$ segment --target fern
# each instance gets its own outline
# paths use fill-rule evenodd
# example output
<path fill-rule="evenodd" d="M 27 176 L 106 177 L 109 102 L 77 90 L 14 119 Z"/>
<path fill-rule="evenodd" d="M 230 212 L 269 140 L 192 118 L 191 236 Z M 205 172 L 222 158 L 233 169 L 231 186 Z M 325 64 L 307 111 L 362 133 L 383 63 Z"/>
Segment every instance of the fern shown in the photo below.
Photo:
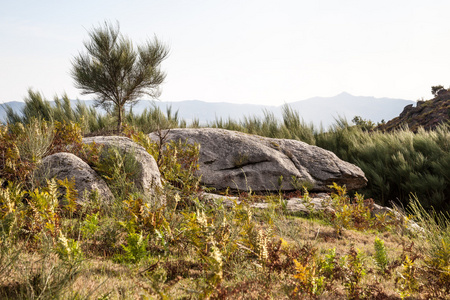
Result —
<path fill-rule="evenodd" d="M 76 211 L 77 207 L 77 205 L 76 201 L 78 194 L 75 188 L 75 180 L 73 177 L 70 181 L 66 178 L 63 180 L 59 180 L 57 181 L 59 185 L 65 189 L 64 200 L 64 207 L 67 212 L 71 215 Z"/>
<path fill-rule="evenodd" d="M 83 254 L 81 250 L 80 246 L 78 242 L 72 239 L 68 238 L 60 231 L 57 245 L 55 251 L 58 255 L 61 260 L 71 269 L 79 265 L 83 258 Z"/>
<path fill-rule="evenodd" d="M 126 252 L 124 254 L 120 254 L 115 257 L 115 260 L 119 262 L 133 263 L 137 263 L 148 256 L 148 252 L 147 248 L 149 240 L 149 235 L 144 235 L 142 231 L 138 233 L 135 230 L 135 224 L 132 222 L 119 222 L 122 226 L 126 228 L 128 232 L 126 237 L 127 245 L 121 245 L 122 249 Z"/>
<path fill-rule="evenodd" d="M 408 255 L 405 255 L 402 265 L 402 268 L 397 277 L 395 281 L 396 282 L 397 290 L 401 298 L 403 299 L 410 296 L 417 291 L 419 287 L 418 285 L 418 281 L 416 277 L 416 267 L 414 261 L 409 258 Z"/>

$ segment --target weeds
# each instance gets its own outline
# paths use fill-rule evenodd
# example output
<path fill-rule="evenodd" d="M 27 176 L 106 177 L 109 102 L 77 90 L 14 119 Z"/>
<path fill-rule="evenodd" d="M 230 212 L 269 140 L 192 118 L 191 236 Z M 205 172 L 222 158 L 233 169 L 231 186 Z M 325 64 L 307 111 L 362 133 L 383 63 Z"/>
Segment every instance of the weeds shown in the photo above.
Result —
<path fill-rule="evenodd" d="M 429 211 L 425 210 L 416 197 L 412 196 L 409 208 L 413 215 L 413 219 L 424 229 L 419 233 L 419 237 L 425 242 L 425 265 L 428 285 L 431 289 L 432 295 L 437 298 L 442 297 L 449 294 L 450 290 L 450 216 L 442 212 L 438 213 L 433 210 Z M 404 263 L 411 269 L 410 263 L 406 262 Z"/>
<path fill-rule="evenodd" d="M 302 295 L 317 296 L 323 293 L 325 285 L 324 282 L 325 277 L 320 275 L 320 265 L 317 265 L 317 261 L 316 254 L 317 249 L 306 246 L 302 248 L 302 255 L 301 262 L 299 262 L 295 259 L 294 259 L 296 274 L 293 276 L 296 280 L 297 285 L 294 291 L 294 295 Z"/>
<path fill-rule="evenodd" d="M 417 292 L 419 287 L 417 277 L 417 268 L 413 260 L 411 260 L 406 254 L 402 263 L 401 269 L 398 273 L 398 275 L 395 282 L 398 289 L 398 292 L 401 298 L 409 297 L 416 292 Z"/>
<path fill-rule="evenodd" d="M 120 224 L 125 228 L 127 232 L 126 241 L 126 245 L 123 244 L 121 245 L 124 251 L 124 254 L 118 254 L 115 259 L 116 261 L 120 262 L 133 263 L 137 263 L 148 256 L 148 251 L 147 249 L 149 237 L 147 234 L 145 237 L 142 231 L 138 233 L 133 222 L 126 222 L 128 223 L 121 222 Z"/>
<path fill-rule="evenodd" d="M 373 208 L 373 199 L 366 199 L 360 194 L 356 193 L 353 200 L 348 196 L 345 186 L 340 186 L 335 183 L 329 187 L 335 190 L 331 195 L 331 200 L 330 204 L 334 212 L 325 216 L 331 223 L 337 234 L 341 236 L 344 229 L 365 230 L 374 230 L 383 231 L 390 230 L 391 226 L 404 227 L 405 219 L 401 214 L 397 215 L 393 212 L 374 215 L 372 212 Z"/>
<path fill-rule="evenodd" d="M 361 286 L 361 282 L 363 278 L 366 274 L 366 270 L 361 252 L 355 249 L 353 245 L 350 248 L 348 255 L 343 257 L 342 261 L 342 265 L 344 276 L 344 286 L 348 296 L 351 299 L 357 299 L 361 297 L 364 291 Z"/>

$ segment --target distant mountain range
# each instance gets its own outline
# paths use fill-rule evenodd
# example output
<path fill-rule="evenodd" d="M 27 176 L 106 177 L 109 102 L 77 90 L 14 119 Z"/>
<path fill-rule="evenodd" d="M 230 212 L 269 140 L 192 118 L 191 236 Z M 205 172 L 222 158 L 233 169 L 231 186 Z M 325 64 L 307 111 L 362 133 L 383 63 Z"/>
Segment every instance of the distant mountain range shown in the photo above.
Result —
<path fill-rule="evenodd" d="M 415 104 L 415 101 L 400 99 L 367 97 L 363 96 L 354 96 L 345 92 L 332 97 L 316 97 L 291 103 L 287 103 L 293 110 L 298 111 L 300 116 L 305 122 L 326 128 L 334 123 L 336 118 L 343 117 L 350 121 L 355 115 L 375 122 L 388 121 L 400 114 L 406 105 Z M 145 108 L 158 107 L 164 112 L 171 106 L 172 113 L 177 111 L 180 118 L 185 119 L 189 125 L 193 120 L 197 120 L 202 124 L 210 123 L 217 119 L 221 118 L 225 120 L 229 118 L 236 120 L 254 116 L 259 117 L 264 116 L 264 112 L 272 112 L 280 121 L 282 117 L 282 105 L 278 106 L 271 106 L 247 104 L 239 104 L 223 102 L 214 103 L 195 100 L 189 100 L 177 102 L 169 102 L 142 100 L 137 103 L 133 108 L 134 114 L 140 114 Z M 15 101 L 2 104 L 9 105 L 18 113 L 22 110 L 24 103 Z M 5 112 L 4 108 L 0 106 L 0 121 L 5 122 Z M 88 100 L 84 103 L 89 106 L 93 105 L 93 100 Z"/>

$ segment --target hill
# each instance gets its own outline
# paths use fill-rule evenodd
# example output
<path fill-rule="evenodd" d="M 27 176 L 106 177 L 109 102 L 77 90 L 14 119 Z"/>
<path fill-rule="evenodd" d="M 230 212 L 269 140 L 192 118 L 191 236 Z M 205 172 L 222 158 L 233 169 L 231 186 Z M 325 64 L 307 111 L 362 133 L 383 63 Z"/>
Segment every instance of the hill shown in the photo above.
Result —
<path fill-rule="evenodd" d="M 410 105 L 415 103 L 415 101 L 401 99 L 387 98 L 380 98 L 360 96 L 354 96 L 345 92 L 332 97 L 315 97 L 286 104 L 298 112 L 305 122 L 312 123 L 316 126 L 322 125 L 326 128 L 333 124 L 336 118 L 343 117 L 350 121 L 355 116 L 360 116 L 364 119 L 380 122 L 383 120 L 390 120 L 399 114 L 406 105 Z M 173 102 L 160 102 L 156 101 L 152 104 L 165 111 L 167 107 L 171 106 L 173 111 L 179 110 L 179 116 L 189 122 L 197 118 L 202 123 L 208 123 L 212 122 L 217 118 L 231 118 L 235 120 L 251 116 L 263 116 L 265 111 L 273 113 L 277 119 L 281 119 L 282 113 L 282 105 L 274 106 L 226 103 L 225 102 L 217 103 L 206 102 L 196 100 Z M 133 110 L 138 113 L 137 106 Z"/>
<path fill-rule="evenodd" d="M 0 105 L 0 123 L 2 123 L 6 121 L 6 106 L 7 106 L 11 107 L 13 111 L 18 112 L 22 111 L 23 108 L 25 104 L 24 102 L 16 101 L 10 101 L 12 102 L 8 102 L 1 104 Z"/>
<path fill-rule="evenodd" d="M 385 124 L 380 125 L 376 128 L 383 131 L 392 131 L 406 126 L 411 130 L 416 133 L 420 126 L 427 130 L 432 130 L 441 124 L 450 124 L 450 91 L 444 90 L 439 93 L 435 98 L 427 101 L 418 101 L 415 107 L 411 104 L 406 106 L 400 114 L 400 115 L 394 118 Z"/>
<path fill-rule="evenodd" d="M 415 103 L 414 101 L 401 99 L 383 98 L 356 96 L 346 93 L 342 93 L 333 97 L 316 97 L 287 104 L 298 112 L 305 122 L 312 123 L 316 126 L 322 125 L 326 128 L 334 123 L 335 119 L 339 117 L 344 117 L 350 120 L 355 116 L 359 116 L 363 118 L 377 122 L 384 120 L 390 120 L 399 114 L 405 106 Z M 178 111 L 178 116 L 186 121 L 188 124 L 197 119 L 202 124 L 212 123 L 217 119 L 232 119 L 237 120 L 252 116 L 261 117 L 267 112 L 273 113 L 276 118 L 281 119 L 282 113 L 282 104 L 276 106 L 272 106 L 249 104 L 239 104 L 223 102 L 207 102 L 196 100 L 189 100 L 177 102 L 168 102 L 143 100 L 133 107 L 133 113 L 140 114 L 145 108 L 159 107 L 164 113 L 170 106 L 173 113 Z M 4 104 L 11 106 L 15 112 L 20 111 L 23 106 L 23 102 L 8 102 Z M 4 122 L 6 114 L 4 108 L 0 106 L 0 121 Z M 90 107 L 93 103 L 92 99 L 84 102 Z"/>
<path fill-rule="evenodd" d="M 401 99 L 387 98 L 379 98 L 363 96 L 354 96 L 345 92 L 332 97 L 316 97 L 288 104 L 293 108 L 301 113 L 305 121 L 312 122 L 316 125 L 318 120 L 324 124 L 325 128 L 332 124 L 337 117 L 344 117 L 349 120 L 356 116 L 360 116 L 364 119 L 370 120 L 376 123 L 391 119 L 398 115 L 406 105 L 413 105 L 415 101 Z"/>

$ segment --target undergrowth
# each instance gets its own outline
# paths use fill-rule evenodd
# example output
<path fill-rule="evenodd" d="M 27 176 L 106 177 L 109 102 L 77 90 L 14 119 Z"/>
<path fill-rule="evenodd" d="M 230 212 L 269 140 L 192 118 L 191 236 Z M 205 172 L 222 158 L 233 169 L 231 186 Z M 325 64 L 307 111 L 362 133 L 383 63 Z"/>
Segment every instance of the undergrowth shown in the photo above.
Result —
<path fill-rule="evenodd" d="M 153 141 L 134 128 L 127 127 L 124 133 L 143 146 L 157 161 L 163 180 L 163 192 L 155 197 L 165 197 L 162 206 L 144 195 L 134 183 L 135 160 L 118 151 L 81 143 L 82 127 L 74 123 L 30 119 L 29 123 L 1 126 L 0 211 L 0 299 L 44 299 L 48 298 L 71 299 L 158 299 L 185 298 L 214 299 L 237 298 L 260 299 L 318 299 L 325 298 L 348 299 L 397 299 L 409 297 L 441 299 L 448 298 L 450 282 L 450 233 L 449 215 L 424 209 L 415 196 L 411 198 L 408 217 L 395 210 L 375 216 L 373 201 L 358 194 L 350 197 L 344 187 L 334 184 L 329 203 L 331 209 L 306 218 L 290 214 L 286 209 L 283 195 L 254 196 L 249 192 L 232 205 L 204 199 L 197 173 L 199 146 L 195 144 L 166 141 L 159 130 L 159 141 Z M 114 202 L 106 204 L 94 193 L 81 202 L 72 180 L 48 180 L 40 186 L 33 176 L 33 171 L 44 157 L 63 149 L 73 152 L 98 170 L 114 193 Z M 270 203 L 268 210 L 260 210 L 250 206 L 256 198 Z M 421 227 L 410 227 L 412 220 Z M 304 193 L 305 202 L 310 194 Z M 32 143 L 25 139 L 36 138 Z"/>

